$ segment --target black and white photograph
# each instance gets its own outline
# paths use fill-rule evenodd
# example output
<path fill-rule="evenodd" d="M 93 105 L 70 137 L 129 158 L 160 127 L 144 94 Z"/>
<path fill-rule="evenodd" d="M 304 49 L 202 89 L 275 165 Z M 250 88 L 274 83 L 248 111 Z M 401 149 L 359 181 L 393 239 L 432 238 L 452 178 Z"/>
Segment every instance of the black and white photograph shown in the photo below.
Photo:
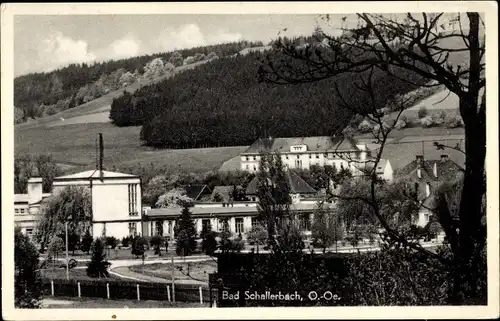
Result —
<path fill-rule="evenodd" d="M 407 2 L 297 3 L 118 3 L 2 4 L 2 289 L 5 320 L 232 318 L 268 317 L 323 318 L 364 315 L 379 317 L 499 317 L 498 96 L 497 2 Z M 366 310 L 385 306 L 387 314 Z"/>

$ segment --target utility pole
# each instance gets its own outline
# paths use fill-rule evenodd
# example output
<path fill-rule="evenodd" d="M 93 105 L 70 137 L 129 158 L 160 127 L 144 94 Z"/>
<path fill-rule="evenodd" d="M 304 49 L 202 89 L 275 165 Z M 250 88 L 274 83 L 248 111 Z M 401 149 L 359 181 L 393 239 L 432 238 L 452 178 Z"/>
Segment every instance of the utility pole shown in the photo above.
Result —
<path fill-rule="evenodd" d="M 175 281 L 174 274 L 175 270 L 174 261 L 174 256 L 173 254 L 171 258 L 172 272 L 172 301 L 175 302 Z"/>
<path fill-rule="evenodd" d="M 68 243 L 68 221 L 66 218 L 65 225 L 65 235 L 66 253 L 66 277 L 68 281 L 69 279 L 69 256 L 68 252 L 69 248 Z"/>

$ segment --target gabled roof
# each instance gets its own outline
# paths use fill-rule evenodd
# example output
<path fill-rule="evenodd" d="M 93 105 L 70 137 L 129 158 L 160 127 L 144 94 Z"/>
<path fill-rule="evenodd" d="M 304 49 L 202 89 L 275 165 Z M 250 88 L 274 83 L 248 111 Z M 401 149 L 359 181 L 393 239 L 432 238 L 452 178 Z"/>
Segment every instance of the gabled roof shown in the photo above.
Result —
<path fill-rule="evenodd" d="M 261 138 L 257 140 L 244 152 L 241 154 L 259 154 L 265 152 L 271 152 L 290 153 L 290 146 L 301 145 L 307 145 L 307 152 L 344 151 L 357 151 L 359 150 L 354 139 L 345 137 L 342 135 L 334 137 L 328 136 L 304 137 L 272 138 Z"/>
<path fill-rule="evenodd" d="M 285 173 L 289 187 L 290 187 L 290 193 L 297 194 L 315 194 L 317 191 L 313 188 L 306 182 L 296 173 L 292 169 L 287 169 Z M 247 195 L 256 195 L 258 190 L 258 178 L 256 175 L 248 185 L 246 191 Z"/>
<path fill-rule="evenodd" d="M 186 191 L 186 195 L 195 201 L 199 199 L 202 195 L 207 193 L 211 193 L 211 192 L 207 185 L 201 184 L 191 184 L 183 186 L 185 191 Z"/>
<path fill-rule="evenodd" d="M 233 186 L 229 185 L 230 186 L 215 186 L 211 195 L 210 199 L 213 201 L 216 194 L 220 195 L 222 198 L 222 202 L 228 203 L 227 202 L 231 201 L 232 197 Z"/>
<path fill-rule="evenodd" d="M 100 178 L 100 171 L 98 170 L 91 170 L 78 173 L 77 173 L 64 176 L 56 177 L 55 180 L 77 180 L 81 179 Z M 138 178 L 138 176 L 129 174 L 121 173 L 117 172 L 103 171 L 103 178 Z"/>
<path fill-rule="evenodd" d="M 420 164 L 422 178 L 428 179 L 434 181 L 440 181 L 444 179 L 451 179 L 456 177 L 456 175 L 460 173 L 462 169 L 458 164 L 449 159 L 437 160 L 427 160 L 423 159 L 422 161 L 415 159 L 408 164 L 397 172 L 397 176 L 400 178 L 407 177 L 411 177 L 418 178 L 418 169 Z M 434 175 L 434 168 L 435 164 L 437 168 L 437 176 Z"/>

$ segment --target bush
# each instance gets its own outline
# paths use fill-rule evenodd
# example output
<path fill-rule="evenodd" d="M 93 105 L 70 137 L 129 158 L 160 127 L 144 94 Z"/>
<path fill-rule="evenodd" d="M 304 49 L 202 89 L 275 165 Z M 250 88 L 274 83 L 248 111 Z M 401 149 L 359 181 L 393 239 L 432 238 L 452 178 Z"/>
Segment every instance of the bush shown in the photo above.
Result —
<path fill-rule="evenodd" d="M 121 246 L 126 247 L 128 247 L 129 246 L 131 242 L 131 237 L 129 236 L 125 236 L 127 237 L 123 237 L 121 242 Z"/>
<path fill-rule="evenodd" d="M 367 133 L 371 132 L 374 128 L 374 127 L 369 121 L 365 119 L 359 124 L 358 129 L 359 131 L 363 133 Z"/>
<path fill-rule="evenodd" d="M 417 114 L 419 119 L 421 119 L 427 116 L 428 115 L 428 111 L 426 107 L 425 106 L 421 106 L 418 111 Z"/>
<path fill-rule="evenodd" d="M 144 258 L 144 256 L 146 248 L 147 243 L 145 239 L 141 237 L 137 236 L 132 241 L 132 245 L 131 254 L 136 256 L 137 257 L 141 256 L 142 257 Z"/>
<path fill-rule="evenodd" d="M 165 242 L 165 241 L 164 237 L 158 235 L 154 235 L 156 236 L 151 237 L 150 242 L 151 247 L 153 247 L 155 256 L 156 255 L 161 256 L 161 247 Z"/>
<path fill-rule="evenodd" d="M 432 126 L 434 123 L 433 118 L 429 116 L 426 116 L 422 118 L 421 117 L 420 122 L 423 128 L 427 128 Z"/>
<path fill-rule="evenodd" d="M 115 249 L 118 244 L 118 240 L 114 237 L 113 236 L 109 236 L 105 238 L 105 244 L 106 246 L 112 248 L 110 249 Z"/>
<path fill-rule="evenodd" d="M 433 122 L 435 125 L 440 125 L 444 123 L 445 121 L 445 116 L 444 118 L 443 113 L 438 114 L 440 115 L 436 114 L 435 114 L 432 116 Z"/>
<path fill-rule="evenodd" d="M 463 126 L 463 121 L 460 115 L 455 115 L 455 116 L 448 118 L 445 122 L 447 127 L 450 128 L 455 128 Z"/>

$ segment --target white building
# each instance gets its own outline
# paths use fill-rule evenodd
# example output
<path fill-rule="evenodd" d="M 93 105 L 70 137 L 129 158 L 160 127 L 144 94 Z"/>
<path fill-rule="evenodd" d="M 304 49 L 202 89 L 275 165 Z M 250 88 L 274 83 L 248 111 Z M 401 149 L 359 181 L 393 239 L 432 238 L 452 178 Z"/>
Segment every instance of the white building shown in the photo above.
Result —
<path fill-rule="evenodd" d="M 34 178 L 29 178 L 27 185 L 28 194 L 14 194 L 14 217 L 15 225 L 20 228 L 22 233 L 30 237 L 33 235 L 39 218 L 40 207 L 42 206 L 43 200 L 50 196 L 50 193 L 43 193 L 42 188 L 42 179 L 38 177 Z"/>
<path fill-rule="evenodd" d="M 343 168 L 349 169 L 354 176 L 364 175 L 362 171 L 367 165 L 372 164 L 370 161 L 371 154 L 366 145 L 358 143 L 356 140 L 340 135 L 336 137 L 325 136 L 258 139 L 246 150 L 240 155 L 241 171 L 257 172 L 259 169 L 259 163 L 262 154 L 279 152 L 283 163 L 287 167 L 291 169 L 302 169 L 309 170 L 313 166 L 331 166 L 339 170 Z M 387 180 L 392 180 L 392 168 L 388 160 L 381 160 L 377 169 L 377 173 Z"/>
<path fill-rule="evenodd" d="M 42 200 L 56 194 L 68 186 L 81 186 L 90 189 L 92 204 L 92 232 L 94 237 L 106 235 L 121 238 L 129 235 L 142 234 L 142 226 L 141 182 L 138 176 L 114 172 L 102 171 L 102 176 L 100 170 L 93 170 L 54 178 L 52 193 L 42 193 L 42 178 L 31 178 L 28 182 L 28 194 L 15 194 L 15 224 L 21 228 L 22 232 L 29 235 L 33 233 L 40 218 Z"/>

